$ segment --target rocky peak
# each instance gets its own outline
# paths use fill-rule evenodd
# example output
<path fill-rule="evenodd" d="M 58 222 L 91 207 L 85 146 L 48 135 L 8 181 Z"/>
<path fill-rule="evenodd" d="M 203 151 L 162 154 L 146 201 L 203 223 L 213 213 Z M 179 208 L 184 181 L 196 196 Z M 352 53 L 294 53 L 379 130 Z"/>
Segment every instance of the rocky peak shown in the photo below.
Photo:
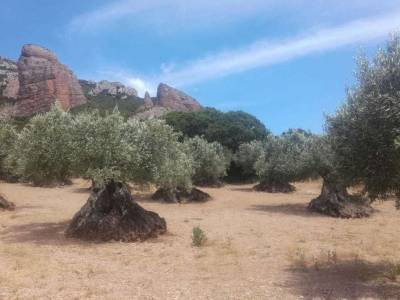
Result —
<path fill-rule="evenodd" d="M 197 100 L 182 92 L 163 83 L 158 85 L 157 93 L 157 97 L 153 100 L 150 96 L 148 92 L 145 93 L 144 101 L 144 105 L 139 108 L 138 113 L 136 113 L 135 117 L 141 119 L 145 119 L 162 116 L 162 115 L 171 111 L 177 111 L 184 112 L 197 111 L 202 109 L 202 107 Z"/>
<path fill-rule="evenodd" d="M 81 88 L 78 81 L 72 72 L 64 65 L 59 62 L 55 54 L 45 48 L 35 45 L 30 44 L 23 46 L 20 57 L 17 64 L 18 68 L 19 86 L 18 98 L 15 104 L 15 116 L 29 116 L 36 113 L 48 111 L 53 104 L 58 100 L 64 109 L 68 109 L 86 103 L 86 99 Z"/>
<path fill-rule="evenodd" d="M 154 105 L 152 98 L 151 98 L 149 93 L 146 91 L 144 98 L 144 105 L 145 109 L 151 109 Z"/>
<path fill-rule="evenodd" d="M 0 99 L 14 100 L 17 98 L 19 87 L 18 72 L 18 68 L 17 63 L 11 60 L 4 58 L 0 57 Z"/>
<path fill-rule="evenodd" d="M 55 54 L 48 49 L 37 45 L 31 44 L 26 44 L 28 45 L 24 45 L 21 51 L 21 57 L 29 58 L 30 57 L 38 58 L 44 59 L 50 61 L 57 62 L 57 58 Z"/>
<path fill-rule="evenodd" d="M 157 104 L 165 108 L 175 111 L 180 111 L 184 112 L 195 111 L 199 110 L 202 108 L 199 102 L 195 99 L 188 95 L 183 92 L 169 86 L 163 83 L 160 83 L 157 90 Z"/>
<path fill-rule="evenodd" d="M 111 82 L 104 80 L 101 81 L 96 83 L 97 82 L 92 82 L 91 81 L 93 88 L 88 91 L 88 95 L 92 96 L 96 96 L 100 94 L 105 94 L 113 96 L 119 96 L 123 99 L 128 97 L 131 96 L 137 96 L 137 92 L 134 88 L 128 87 L 118 82 Z"/>

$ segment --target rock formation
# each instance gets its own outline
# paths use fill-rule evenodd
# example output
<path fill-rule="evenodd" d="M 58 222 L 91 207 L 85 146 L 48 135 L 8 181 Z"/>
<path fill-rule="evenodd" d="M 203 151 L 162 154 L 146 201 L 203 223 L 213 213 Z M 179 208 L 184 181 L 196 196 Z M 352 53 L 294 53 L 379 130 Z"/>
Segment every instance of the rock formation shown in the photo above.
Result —
<path fill-rule="evenodd" d="M 202 108 L 198 101 L 195 99 L 182 92 L 163 83 L 160 83 L 157 90 L 157 105 L 161 106 L 170 110 L 175 111 L 187 112 L 201 110 Z"/>
<path fill-rule="evenodd" d="M 144 107 L 147 111 L 147 109 L 151 109 L 154 105 L 153 100 L 151 98 L 149 93 L 147 92 L 146 91 L 144 98 Z"/>
<path fill-rule="evenodd" d="M 36 113 L 48 111 L 57 100 L 65 110 L 85 104 L 92 108 L 117 105 L 126 112 L 128 116 L 134 115 L 138 118 L 143 119 L 160 116 L 171 111 L 188 112 L 200 110 L 203 108 L 197 100 L 182 92 L 163 83 L 159 84 L 157 91 L 157 96 L 152 99 L 147 91 L 143 99 L 139 97 L 135 89 L 124 85 L 118 82 L 110 82 L 105 80 L 98 82 L 83 80 L 78 81 L 72 72 L 64 65 L 59 62 L 55 54 L 49 50 L 36 45 L 29 44 L 23 47 L 18 62 L 0 57 L 0 118 L 23 117 L 28 117 Z"/>
<path fill-rule="evenodd" d="M 10 60 L 0 57 L 0 101 L 10 99 L 8 100 L 13 100 L 17 99 L 19 89 L 18 68 L 16 63 Z"/>
<path fill-rule="evenodd" d="M 128 87 L 118 82 L 111 82 L 104 80 L 103 80 L 99 82 L 87 81 L 88 86 L 91 86 L 92 88 L 88 90 L 87 94 L 91 96 L 96 96 L 100 94 L 105 94 L 113 96 L 118 96 L 122 99 L 128 98 L 130 96 L 137 96 L 137 91 L 133 88 Z"/>
<path fill-rule="evenodd" d="M 202 107 L 197 100 L 182 92 L 163 83 L 160 83 L 157 90 L 157 96 L 155 100 L 151 99 L 150 95 L 146 92 L 144 100 L 144 104 L 139 110 L 135 117 L 141 119 L 145 119 L 153 117 L 159 117 L 168 112 L 173 111 L 186 112 L 197 111 L 202 109 Z"/>
<path fill-rule="evenodd" d="M 29 116 L 35 113 L 48 111 L 54 102 L 59 101 L 61 105 L 65 110 L 86 103 L 86 98 L 85 98 L 81 87 L 72 72 L 64 65 L 60 63 L 54 53 L 47 49 L 34 45 L 25 45 L 22 50 L 18 63 L 19 85 L 19 89 L 18 98 L 15 104 L 15 115 L 20 117 Z"/>
<path fill-rule="evenodd" d="M 111 182 L 104 187 L 93 191 L 88 201 L 73 218 L 69 225 L 66 232 L 66 236 L 69 237 L 92 241 L 109 241 L 113 240 L 117 241 L 130 242 L 146 239 L 157 236 L 166 232 L 166 224 L 165 220 L 155 213 L 144 209 L 133 201 L 132 197 L 127 188 L 120 183 Z"/>
<path fill-rule="evenodd" d="M 15 210 L 15 206 L 14 203 L 8 201 L 3 197 L 0 194 L 0 210 Z"/>

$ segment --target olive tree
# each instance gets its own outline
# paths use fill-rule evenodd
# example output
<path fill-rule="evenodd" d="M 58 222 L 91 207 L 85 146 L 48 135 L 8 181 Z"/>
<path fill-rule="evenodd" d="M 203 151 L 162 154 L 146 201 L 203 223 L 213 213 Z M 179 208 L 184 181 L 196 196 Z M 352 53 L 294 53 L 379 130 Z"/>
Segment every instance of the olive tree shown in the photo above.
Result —
<path fill-rule="evenodd" d="M 224 149 L 218 142 L 209 143 L 202 137 L 197 136 L 185 140 L 186 152 L 192 158 L 194 171 L 193 180 L 194 184 L 199 185 L 221 185 L 221 180 L 226 174 L 227 167 L 229 166 L 230 160 L 226 157 Z"/>
<path fill-rule="evenodd" d="M 125 182 L 132 180 L 136 175 L 137 166 L 140 159 L 140 154 L 136 144 L 131 143 L 132 135 L 137 134 L 136 130 L 130 131 L 131 128 L 117 110 L 103 117 L 96 111 L 94 112 L 80 114 L 75 117 L 72 131 L 73 157 L 73 166 L 74 174 L 86 178 L 91 179 L 93 184 L 102 185 L 111 180 Z"/>
<path fill-rule="evenodd" d="M 7 178 L 8 180 L 11 175 L 10 171 L 7 165 L 7 159 L 10 155 L 14 146 L 14 144 L 17 138 L 17 132 L 14 127 L 9 123 L 4 121 L 0 121 L 0 178 Z"/>
<path fill-rule="evenodd" d="M 186 155 L 183 144 L 179 142 L 179 134 L 161 120 L 140 121 L 135 119 L 126 121 L 117 109 L 114 112 L 103 117 L 97 112 L 79 114 L 75 118 L 73 132 L 73 170 L 76 175 L 91 179 L 94 185 L 103 185 L 111 181 L 146 183 L 152 183 L 161 189 L 172 194 L 176 189 L 191 190 L 192 160 Z"/>
<path fill-rule="evenodd" d="M 12 171 L 23 179 L 31 182 L 35 185 L 43 185 L 55 183 L 66 183 L 71 173 L 72 134 L 72 119 L 70 115 L 62 110 L 59 105 L 54 105 L 48 113 L 35 115 L 17 136 L 13 149 L 9 158 L 9 161 L 14 167 Z"/>
<path fill-rule="evenodd" d="M 192 188 L 193 162 L 190 156 L 186 154 L 183 144 L 179 142 L 180 134 L 176 132 L 162 120 L 151 119 L 144 122 L 145 126 L 139 141 L 141 152 L 146 154 L 146 159 L 142 161 L 142 169 L 160 189 L 162 191 L 171 196 L 177 192 L 177 190 L 190 191 Z"/>
<path fill-rule="evenodd" d="M 238 166 L 242 167 L 243 176 L 251 178 L 256 177 L 255 164 L 259 158 L 263 155 L 264 151 L 264 143 L 261 141 L 255 140 L 248 143 L 241 144 L 238 150 L 234 156 L 234 160 Z"/>
<path fill-rule="evenodd" d="M 308 176 L 304 163 L 305 154 L 308 149 L 308 137 L 303 131 L 293 130 L 278 136 L 280 137 L 272 136 L 268 137 L 264 143 L 264 150 L 261 156 L 256 162 L 254 166 L 260 182 L 255 188 L 260 191 L 277 192 L 290 192 L 294 190 L 294 186 L 290 184 L 291 182 L 303 179 Z"/>
<path fill-rule="evenodd" d="M 326 174 L 322 194 L 309 205 L 311 209 L 332 215 L 348 217 L 360 217 L 370 215 L 371 210 L 367 203 L 378 198 L 385 198 L 395 193 L 400 199 L 400 153 L 396 141 L 400 135 L 400 40 L 399 36 L 393 36 L 387 44 L 386 48 L 379 51 L 371 62 L 364 57 L 357 58 L 357 84 L 352 88 L 348 90 L 346 102 L 339 108 L 335 115 L 328 117 L 326 126 L 328 146 L 332 153 L 331 167 Z M 347 192 L 347 188 L 357 185 L 362 186 L 361 197 L 356 201 L 352 201 Z"/>
<path fill-rule="evenodd" d="M 260 183 L 254 188 L 261 191 L 276 192 L 290 192 L 294 190 L 294 186 L 289 183 L 311 176 L 310 169 L 305 162 L 310 144 L 311 133 L 301 130 L 295 130 L 291 129 L 280 136 L 269 135 L 263 142 L 255 141 L 242 145 L 236 155 L 236 161 L 244 167 L 249 174 L 253 169 L 260 181 Z"/>
<path fill-rule="evenodd" d="M 10 180 L 10 172 L 6 166 L 6 162 L 12 150 L 17 134 L 13 126 L 6 122 L 0 120 L 0 179 L 5 178 Z M 13 210 L 15 207 L 14 203 L 7 201 L 0 193 L 0 210 L 2 209 L 9 210 Z"/>
<path fill-rule="evenodd" d="M 98 240 L 102 241 L 115 240 L 128 242 L 150 238 L 166 232 L 166 221 L 155 213 L 144 209 L 134 201 L 126 185 L 129 181 L 139 181 L 154 180 L 153 173 L 146 174 L 148 170 L 152 170 L 154 162 L 142 143 L 147 132 L 147 125 L 142 122 L 134 121 L 126 121 L 118 111 L 114 110 L 113 112 L 102 117 L 98 112 L 80 114 L 75 118 L 73 133 L 73 146 L 74 152 L 73 169 L 76 175 L 80 175 L 91 179 L 94 185 L 93 191 L 87 202 L 73 218 L 66 231 L 66 236 L 88 240 Z"/>

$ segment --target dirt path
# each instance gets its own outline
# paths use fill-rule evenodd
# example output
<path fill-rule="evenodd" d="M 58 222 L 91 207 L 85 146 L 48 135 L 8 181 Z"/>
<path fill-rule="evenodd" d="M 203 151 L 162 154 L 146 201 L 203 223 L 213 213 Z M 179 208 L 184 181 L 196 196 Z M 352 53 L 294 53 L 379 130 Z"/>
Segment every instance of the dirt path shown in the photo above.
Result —
<path fill-rule="evenodd" d="M 395 210 L 393 202 L 377 203 L 373 206 L 379 210 L 372 218 L 361 220 L 340 220 L 308 213 L 305 209 L 308 202 L 319 193 L 320 183 L 316 182 L 297 184 L 298 191 L 289 195 L 252 192 L 251 186 L 228 186 L 218 189 L 205 189 L 215 199 L 207 203 L 178 205 L 153 203 L 146 195 L 139 197 L 141 205 L 167 218 L 168 234 L 160 238 L 140 243 L 126 244 L 122 243 L 90 244 L 64 238 L 63 233 L 69 220 L 88 198 L 86 182 L 78 180 L 71 186 L 60 188 L 34 188 L 26 185 L 0 183 L 0 191 L 19 208 L 13 212 L 0 212 L 0 299 L 300 299 L 400 299 L 400 283 L 392 278 L 396 263 L 400 263 L 400 212 Z M 198 224 L 208 235 L 208 244 L 201 248 L 192 248 L 191 243 L 191 229 Z"/>

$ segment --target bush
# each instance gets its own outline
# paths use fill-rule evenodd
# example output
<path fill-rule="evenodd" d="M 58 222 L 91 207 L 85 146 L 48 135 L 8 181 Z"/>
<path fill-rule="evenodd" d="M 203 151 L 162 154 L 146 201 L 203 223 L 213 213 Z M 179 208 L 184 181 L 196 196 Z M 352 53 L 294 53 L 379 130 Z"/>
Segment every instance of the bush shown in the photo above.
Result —
<path fill-rule="evenodd" d="M 253 140 L 263 140 L 269 133 L 263 124 L 253 116 L 247 113 L 241 111 L 224 113 L 214 109 L 209 108 L 204 110 L 195 112 L 170 112 L 165 117 L 167 124 L 171 125 L 176 131 L 181 132 L 188 137 L 202 136 L 209 142 L 217 142 L 234 152 L 238 149 L 241 144 L 249 142 Z"/>
<path fill-rule="evenodd" d="M 198 185 L 212 185 L 219 184 L 221 179 L 226 175 L 226 170 L 229 164 L 230 160 L 225 156 L 225 152 L 222 146 L 218 142 L 209 143 L 203 138 L 196 136 L 196 137 L 185 140 L 187 154 L 192 157 L 194 171 L 193 182 Z"/>
<path fill-rule="evenodd" d="M 204 245 L 207 240 L 207 238 L 203 230 L 198 226 L 197 226 L 193 228 L 192 233 L 192 245 L 196 247 L 200 247 Z"/>
<path fill-rule="evenodd" d="M 11 175 L 6 165 L 7 158 L 10 154 L 14 146 L 14 144 L 17 138 L 17 133 L 14 127 L 10 124 L 9 123 L 0 121 L 0 178 L 7 178 Z"/>
<path fill-rule="evenodd" d="M 10 165 L 15 166 L 13 173 L 36 185 L 41 185 L 55 183 L 65 183 L 71 174 L 72 134 L 72 120 L 69 114 L 65 112 L 56 104 L 48 113 L 37 115 L 31 119 L 27 125 L 21 132 L 16 140 L 15 146 L 12 150 L 8 160 Z"/>

